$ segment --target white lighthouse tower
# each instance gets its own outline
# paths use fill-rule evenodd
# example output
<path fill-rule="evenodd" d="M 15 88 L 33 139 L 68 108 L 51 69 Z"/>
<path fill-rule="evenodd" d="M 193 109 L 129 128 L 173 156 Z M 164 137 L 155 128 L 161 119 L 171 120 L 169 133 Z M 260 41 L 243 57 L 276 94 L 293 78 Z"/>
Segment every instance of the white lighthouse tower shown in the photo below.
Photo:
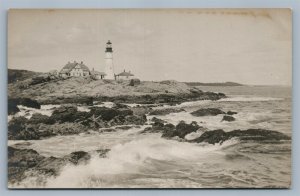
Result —
<path fill-rule="evenodd" d="M 109 39 L 107 43 L 106 42 L 105 58 L 105 71 L 106 75 L 105 78 L 108 79 L 115 79 L 113 63 L 113 55 L 112 44 Z"/>

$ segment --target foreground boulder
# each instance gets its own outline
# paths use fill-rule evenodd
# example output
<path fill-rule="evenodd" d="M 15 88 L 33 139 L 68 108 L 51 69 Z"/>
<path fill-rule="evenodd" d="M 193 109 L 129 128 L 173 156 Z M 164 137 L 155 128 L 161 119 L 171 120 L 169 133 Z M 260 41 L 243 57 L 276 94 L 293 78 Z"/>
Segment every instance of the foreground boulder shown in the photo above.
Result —
<path fill-rule="evenodd" d="M 25 178 L 25 174 L 24 176 L 25 171 L 38 165 L 38 163 L 44 159 L 44 157 L 38 154 L 35 150 L 29 149 L 17 149 L 12 147 L 8 147 L 8 178 L 9 182 L 14 183 L 22 180 Z"/>
<path fill-rule="evenodd" d="M 36 176 L 46 175 L 49 176 L 55 176 L 59 174 L 61 168 L 67 164 L 71 164 L 75 165 L 88 163 L 91 157 L 87 152 L 82 151 L 72 152 L 71 154 L 61 157 L 45 157 L 41 155 L 36 151 L 31 149 L 19 149 L 11 147 L 8 147 L 8 181 L 12 184 L 17 183 L 23 180 L 28 175 L 32 174 Z M 108 151 L 102 153 L 103 157 Z"/>
<path fill-rule="evenodd" d="M 189 124 L 187 124 L 183 121 L 180 122 L 180 123 L 176 125 L 175 129 L 165 129 L 162 135 L 162 137 L 166 138 L 170 138 L 178 136 L 178 137 L 183 139 L 186 135 L 196 131 L 201 127 L 195 122 L 194 121 Z"/>
<path fill-rule="evenodd" d="M 210 144 L 221 143 L 225 141 L 235 137 L 240 139 L 241 140 L 250 140 L 259 141 L 270 140 L 274 141 L 279 140 L 290 140 L 290 137 L 282 133 L 275 131 L 260 129 L 256 129 L 240 130 L 236 130 L 228 132 L 223 131 L 222 129 L 217 129 L 219 130 L 208 131 L 204 132 L 200 137 L 193 140 L 190 142 L 198 142 L 196 143 L 206 142 Z"/>
<path fill-rule="evenodd" d="M 225 114 L 225 112 L 219 109 L 215 108 L 204 108 L 197 110 L 193 112 L 190 113 L 194 116 L 215 116 L 221 114 Z"/>

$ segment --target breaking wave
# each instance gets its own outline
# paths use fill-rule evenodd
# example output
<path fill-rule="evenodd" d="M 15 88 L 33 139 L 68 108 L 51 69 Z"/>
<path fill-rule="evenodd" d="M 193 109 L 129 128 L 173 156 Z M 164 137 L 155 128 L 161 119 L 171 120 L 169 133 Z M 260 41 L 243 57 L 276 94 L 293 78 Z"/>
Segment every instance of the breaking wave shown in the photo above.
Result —
<path fill-rule="evenodd" d="M 66 187 L 73 188 L 85 188 L 90 187 L 94 188 L 101 187 L 122 187 L 123 181 L 129 181 L 137 177 L 136 174 L 143 175 L 146 177 L 156 173 L 161 170 L 167 171 L 176 169 L 177 167 L 180 168 L 180 164 L 185 164 L 191 161 L 201 165 L 201 164 L 205 163 L 205 159 L 215 153 L 222 153 L 220 150 L 225 147 L 237 144 L 238 140 L 229 140 L 220 145 L 198 144 L 194 144 L 163 139 L 158 136 L 150 136 L 147 138 L 136 140 L 123 144 L 119 144 L 113 147 L 107 155 L 107 158 L 102 158 L 94 156 L 87 165 L 73 166 L 69 165 L 63 168 L 62 172 L 58 177 L 49 179 L 46 186 L 50 188 L 62 188 Z"/>

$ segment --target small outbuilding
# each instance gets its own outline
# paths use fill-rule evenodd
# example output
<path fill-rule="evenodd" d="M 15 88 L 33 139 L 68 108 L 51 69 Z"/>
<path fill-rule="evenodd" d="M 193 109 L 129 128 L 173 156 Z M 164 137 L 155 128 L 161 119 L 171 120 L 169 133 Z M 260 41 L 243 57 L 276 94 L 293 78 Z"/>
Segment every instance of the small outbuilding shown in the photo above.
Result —
<path fill-rule="evenodd" d="M 115 74 L 116 80 L 128 80 L 133 79 L 131 78 L 135 75 L 133 74 L 129 71 L 130 72 L 126 72 L 124 69 L 124 71 L 116 75 Z"/>
<path fill-rule="evenodd" d="M 90 71 L 91 77 L 94 79 L 98 79 L 96 80 L 100 79 L 104 79 L 106 75 L 104 72 L 101 72 L 94 70 L 94 67 L 91 72 Z"/>

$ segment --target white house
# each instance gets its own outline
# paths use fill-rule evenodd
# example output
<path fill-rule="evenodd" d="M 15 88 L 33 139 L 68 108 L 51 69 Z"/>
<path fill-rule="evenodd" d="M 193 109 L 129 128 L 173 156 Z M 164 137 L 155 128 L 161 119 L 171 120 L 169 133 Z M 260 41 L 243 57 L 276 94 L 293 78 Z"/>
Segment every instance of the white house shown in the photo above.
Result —
<path fill-rule="evenodd" d="M 80 77 L 89 76 L 90 74 L 89 68 L 85 65 L 84 66 L 83 62 L 79 63 L 75 61 L 72 63 L 68 62 L 62 69 L 59 73 L 60 76 L 65 77 L 72 76 L 76 77 Z"/>

